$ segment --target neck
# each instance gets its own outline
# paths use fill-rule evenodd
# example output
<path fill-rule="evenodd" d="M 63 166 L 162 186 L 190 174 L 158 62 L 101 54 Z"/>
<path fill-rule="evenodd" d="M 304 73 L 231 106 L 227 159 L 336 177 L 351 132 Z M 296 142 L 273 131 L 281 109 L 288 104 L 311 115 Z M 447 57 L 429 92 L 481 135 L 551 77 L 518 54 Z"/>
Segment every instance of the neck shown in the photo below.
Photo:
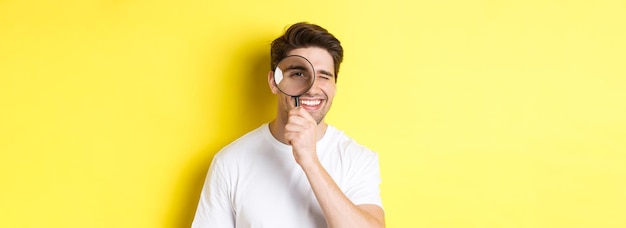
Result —
<path fill-rule="evenodd" d="M 269 128 L 272 135 L 275 138 L 279 141 L 284 144 L 288 144 L 288 142 L 284 138 L 286 121 L 283 120 L 279 118 L 275 119 L 269 123 Z M 323 119 L 316 127 L 316 141 L 317 141 L 321 140 L 324 135 L 326 131 L 328 126 Z"/>

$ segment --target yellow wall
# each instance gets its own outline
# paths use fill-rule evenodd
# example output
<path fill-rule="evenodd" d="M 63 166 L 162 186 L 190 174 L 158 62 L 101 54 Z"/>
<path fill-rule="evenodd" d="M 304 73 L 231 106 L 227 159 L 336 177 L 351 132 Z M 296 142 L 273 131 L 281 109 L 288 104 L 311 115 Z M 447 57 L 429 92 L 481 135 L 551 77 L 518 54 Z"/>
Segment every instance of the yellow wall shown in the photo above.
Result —
<path fill-rule="evenodd" d="M 376 1 L 214 1 L 82 0 L 66 1 L 0 0 L 0 227 L 187 227 L 191 222 L 206 171 L 214 153 L 232 140 L 272 118 L 275 104 L 265 82 L 269 42 L 287 25 L 301 20 L 322 24 L 342 40 L 346 53 L 339 78 L 338 95 L 327 120 L 379 153 L 383 179 L 382 189 L 388 227 L 626 227 L 626 6 L 624 0 L 572 1 L 402 1 L 398 0 Z"/>

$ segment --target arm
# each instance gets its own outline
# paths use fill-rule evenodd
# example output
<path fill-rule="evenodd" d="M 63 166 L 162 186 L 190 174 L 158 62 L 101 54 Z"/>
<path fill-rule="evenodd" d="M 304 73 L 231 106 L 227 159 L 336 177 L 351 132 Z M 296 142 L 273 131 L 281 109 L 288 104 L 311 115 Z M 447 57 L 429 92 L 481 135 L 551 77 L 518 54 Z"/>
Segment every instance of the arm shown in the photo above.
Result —
<path fill-rule="evenodd" d="M 290 111 L 287 125 L 285 127 L 285 138 L 293 147 L 293 151 L 296 162 L 299 164 L 305 173 L 320 206 L 325 216 L 327 223 L 331 228 L 352 227 L 384 227 L 384 212 L 379 206 L 370 204 L 358 205 L 353 204 L 337 185 L 321 164 L 316 153 L 316 129 L 317 125 L 315 121 L 306 110 L 300 108 L 296 108 Z"/>
<path fill-rule="evenodd" d="M 318 161 L 307 164 L 300 164 L 304 171 L 316 197 L 325 215 L 329 227 L 384 227 L 384 215 L 383 211 L 379 206 L 371 204 L 355 205 L 345 196 L 334 181 Z"/>

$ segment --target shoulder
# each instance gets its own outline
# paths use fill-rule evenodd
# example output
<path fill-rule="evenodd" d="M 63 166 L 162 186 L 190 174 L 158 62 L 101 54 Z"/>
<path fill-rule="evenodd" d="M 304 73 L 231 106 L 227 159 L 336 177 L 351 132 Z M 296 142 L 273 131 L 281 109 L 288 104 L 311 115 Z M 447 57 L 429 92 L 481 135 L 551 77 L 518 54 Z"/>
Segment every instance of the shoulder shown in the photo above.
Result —
<path fill-rule="evenodd" d="M 329 139 L 329 143 L 331 147 L 336 147 L 335 149 L 339 151 L 341 155 L 354 159 L 366 161 L 369 160 L 377 160 L 378 158 L 377 153 L 366 146 L 358 142 L 354 139 L 347 135 L 346 135 L 344 131 L 340 130 L 333 126 L 329 125 L 327 132 Z"/>
<path fill-rule="evenodd" d="M 378 154 L 364 145 L 359 143 L 354 139 L 346 135 L 344 132 L 333 127 L 328 130 L 330 142 L 324 155 L 327 168 L 342 190 L 355 204 L 362 204 L 371 203 L 381 205 L 380 200 L 374 199 L 363 200 L 363 194 L 369 192 L 376 196 L 380 178 L 379 161 Z"/>
<path fill-rule="evenodd" d="M 251 152 L 255 151 L 254 148 L 259 148 L 268 143 L 266 139 L 269 132 L 267 129 L 267 124 L 264 124 L 259 127 L 249 132 L 222 148 L 215 156 L 214 160 L 216 160 L 219 162 L 236 162 L 239 158 L 249 156 Z"/>

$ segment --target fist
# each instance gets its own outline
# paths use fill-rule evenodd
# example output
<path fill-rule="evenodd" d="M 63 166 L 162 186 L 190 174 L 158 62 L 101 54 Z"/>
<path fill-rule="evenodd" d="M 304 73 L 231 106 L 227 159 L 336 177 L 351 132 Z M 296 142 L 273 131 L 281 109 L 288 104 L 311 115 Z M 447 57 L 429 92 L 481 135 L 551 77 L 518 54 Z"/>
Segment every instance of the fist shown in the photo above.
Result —
<path fill-rule="evenodd" d="M 317 160 L 316 147 L 317 138 L 316 137 L 316 133 L 317 123 L 307 111 L 301 107 L 294 107 L 288 114 L 287 124 L 285 126 L 285 140 L 293 147 L 293 154 L 296 161 L 301 166 Z"/>

